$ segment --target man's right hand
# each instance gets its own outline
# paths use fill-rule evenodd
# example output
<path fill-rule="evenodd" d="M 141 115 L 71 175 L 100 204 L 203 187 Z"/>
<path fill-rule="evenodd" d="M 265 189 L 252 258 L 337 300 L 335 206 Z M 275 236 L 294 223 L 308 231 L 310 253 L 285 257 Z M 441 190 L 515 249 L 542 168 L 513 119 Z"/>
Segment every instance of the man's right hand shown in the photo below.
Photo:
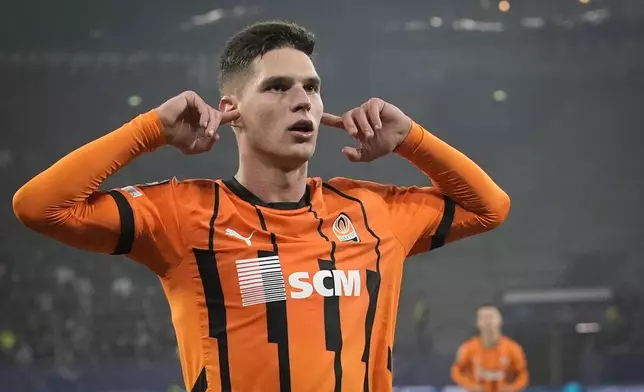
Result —
<path fill-rule="evenodd" d="M 239 116 L 239 112 L 235 110 L 227 112 L 221 112 L 214 109 L 193 91 L 186 91 L 170 99 L 155 109 L 165 127 L 163 131 L 167 142 L 186 154 L 196 154 L 209 151 L 219 139 L 217 130 L 220 125 L 236 120 Z"/>

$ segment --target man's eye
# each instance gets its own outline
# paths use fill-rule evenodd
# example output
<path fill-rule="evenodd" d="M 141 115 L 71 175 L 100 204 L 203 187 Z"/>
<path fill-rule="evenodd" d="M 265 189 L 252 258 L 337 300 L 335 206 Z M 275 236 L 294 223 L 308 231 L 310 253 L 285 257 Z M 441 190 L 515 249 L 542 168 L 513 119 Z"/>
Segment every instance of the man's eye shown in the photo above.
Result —
<path fill-rule="evenodd" d="M 316 93 L 319 91 L 319 87 L 318 85 L 310 84 L 312 85 L 307 85 L 305 86 L 305 90 L 310 93 Z"/>
<path fill-rule="evenodd" d="M 275 85 L 267 86 L 266 91 L 274 91 L 283 92 L 288 90 L 288 86 L 287 86 L 283 84 L 277 84 Z"/>

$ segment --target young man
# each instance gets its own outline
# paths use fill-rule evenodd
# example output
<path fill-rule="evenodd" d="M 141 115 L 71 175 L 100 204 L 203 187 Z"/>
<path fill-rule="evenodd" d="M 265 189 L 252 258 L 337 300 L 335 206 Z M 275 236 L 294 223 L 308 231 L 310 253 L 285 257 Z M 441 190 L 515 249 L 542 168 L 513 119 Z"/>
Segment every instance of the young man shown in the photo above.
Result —
<path fill-rule="evenodd" d="M 506 217 L 510 204 L 508 196 L 472 161 L 412 121 L 395 106 L 375 98 L 339 117 L 323 112 L 319 78 L 310 57 L 314 48 L 314 36 L 298 25 L 279 22 L 258 23 L 238 33 L 227 43 L 221 61 L 221 101 L 216 111 L 193 92 L 185 92 L 109 134 L 74 151 L 24 185 L 14 196 L 14 212 L 27 227 L 72 246 L 98 252 L 122 254 L 149 267 L 159 276 L 171 308 L 185 382 L 189 391 L 392 391 L 391 354 L 404 258 L 497 227 Z M 103 192 L 98 189 L 104 179 L 139 156 L 168 144 L 190 154 L 208 151 L 218 140 L 217 128 L 224 123 L 232 124 L 239 148 L 239 170 L 232 179 L 172 181 Z M 345 147 L 343 151 L 352 162 L 367 162 L 395 151 L 429 176 L 435 187 L 398 187 L 337 177 L 329 181 L 307 177 L 307 163 L 314 151 L 320 123 L 343 129 L 360 143 L 360 148 Z"/>
<path fill-rule="evenodd" d="M 502 317 L 498 308 L 490 305 L 480 306 L 477 312 L 477 325 L 480 335 L 469 340 L 462 344 L 458 351 L 457 358 L 451 369 L 453 381 L 470 392 L 517 392 L 522 390 L 527 386 L 529 377 L 524 353 L 520 345 L 511 339 L 502 335 Z"/>

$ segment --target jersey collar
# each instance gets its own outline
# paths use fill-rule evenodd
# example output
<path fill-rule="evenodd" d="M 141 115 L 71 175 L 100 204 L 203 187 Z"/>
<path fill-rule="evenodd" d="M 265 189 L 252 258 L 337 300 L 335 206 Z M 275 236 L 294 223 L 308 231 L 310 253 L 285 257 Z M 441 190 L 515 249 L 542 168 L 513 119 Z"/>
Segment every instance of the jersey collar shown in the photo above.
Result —
<path fill-rule="evenodd" d="M 279 202 L 269 203 L 265 202 L 251 192 L 242 185 L 233 177 L 232 179 L 222 181 L 228 189 L 241 199 L 251 204 L 280 210 L 293 210 L 302 208 L 308 206 L 310 203 L 310 190 L 308 184 L 301 199 L 297 202 Z"/>

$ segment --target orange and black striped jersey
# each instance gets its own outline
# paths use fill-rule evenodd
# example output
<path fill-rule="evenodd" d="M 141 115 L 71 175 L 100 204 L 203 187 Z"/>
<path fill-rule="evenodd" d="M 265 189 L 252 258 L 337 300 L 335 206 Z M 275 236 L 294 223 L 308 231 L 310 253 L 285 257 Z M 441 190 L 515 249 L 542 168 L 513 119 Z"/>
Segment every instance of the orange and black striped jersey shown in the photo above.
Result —
<path fill-rule="evenodd" d="M 162 281 L 171 306 L 182 359 L 190 379 L 195 380 L 204 369 L 207 382 L 213 390 L 360 391 L 367 382 L 375 392 L 385 390 L 391 385 L 391 351 L 404 258 L 418 241 L 428 246 L 441 244 L 454 217 L 454 204 L 433 190 L 424 191 L 423 204 L 413 208 L 409 201 L 416 195 L 377 185 L 344 179 L 335 179 L 325 183 L 318 179 L 310 179 L 304 198 L 298 203 L 263 203 L 235 181 L 172 181 L 157 185 L 125 188 L 117 197 L 121 218 L 133 217 L 118 246 L 136 260 L 167 272 Z M 133 235 L 137 226 L 165 226 L 152 243 Z M 159 250 L 159 243 L 168 248 Z"/>
<path fill-rule="evenodd" d="M 527 367 L 527 362 L 523 350 L 519 344 L 510 338 L 504 336 L 492 347 L 486 347 L 478 336 L 465 342 L 459 347 L 456 360 L 451 369 L 452 379 L 459 385 L 467 390 L 472 390 L 477 386 L 482 387 L 484 392 L 498 392 L 502 390 L 521 391 L 527 386 L 529 377 Z"/>
<path fill-rule="evenodd" d="M 18 218 L 33 229 L 75 247 L 106 253 L 124 254 L 154 271 L 159 276 L 170 305 L 186 387 L 191 391 L 392 391 L 392 349 L 404 258 L 495 227 L 507 214 L 508 198 L 478 166 L 416 124 L 397 152 L 425 171 L 436 182 L 434 187 L 400 187 L 340 178 L 324 182 L 318 178 L 310 178 L 298 203 L 265 203 L 234 180 L 172 180 L 162 183 L 127 187 L 103 193 L 97 186 L 109 175 L 141 153 L 151 151 L 163 144 L 158 117 L 151 111 L 106 136 L 76 150 L 26 184 L 14 196 L 14 209 Z M 57 180 L 65 183 L 65 187 L 53 187 Z"/>

